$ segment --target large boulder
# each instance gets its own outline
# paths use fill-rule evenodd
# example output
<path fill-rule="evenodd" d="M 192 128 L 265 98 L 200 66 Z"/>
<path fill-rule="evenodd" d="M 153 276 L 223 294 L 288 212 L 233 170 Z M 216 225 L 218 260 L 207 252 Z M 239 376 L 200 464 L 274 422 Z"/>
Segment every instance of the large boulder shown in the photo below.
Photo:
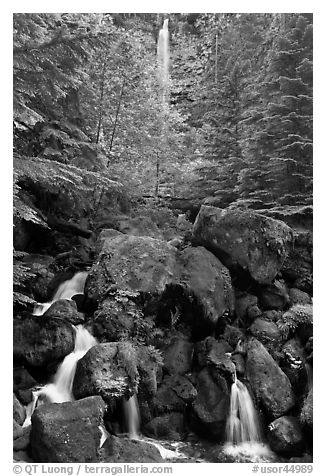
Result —
<path fill-rule="evenodd" d="M 208 206 L 202 206 L 194 224 L 193 233 L 193 239 L 194 243 L 202 245 L 213 251 L 223 264 L 229 268 L 240 267 L 248 271 L 252 277 L 260 284 L 270 284 L 280 270 L 289 252 L 293 234 L 291 229 L 283 222 L 259 214 L 253 211 L 247 211 L 236 209 L 224 209 Z"/>
<path fill-rule="evenodd" d="M 99 427 L 103 422 L 103 416 L 105 409 L 105 404 L 101 397 L 91 397 L 76 401 L 57 404 L 57 403 L 41 405 L 35 410 L 32 416 L 31 447 L 33 457 L 36 462 L 53 463 L 72 463 L 99 462 L 99 457 L 98 450 L 99 450 L 101 434 Z"/>
<path fill-rule="evenodd" d="M 167 300 L 173 293 L 178 292 L 182 294 L 184 300 L 188 300 L 193 306 L 194 302 L 200 309 L 195 316 L 189 317 L 190 325 L 196 329 L 201 327 L 201 318 L 205 320 L 206 324 L 215 325 L 218 319 L 226 313 L 233 312 L 234 306 L 234 298 L 230 275 L 228 271 L 213 254 L 202 247 L 190 248 L 180 251 L 163 241 L 148 237 L 129 236 L 114 230 L 103 230 L 100 235 L 98 245 L 99 259 L 90 271 L 85 290 L 89 301 L 102 302 L 106 299 L 115 299 L 114 294 L 124 293 L 124 298 L 136 301 L 140 297 L 148 313 L 153 314 L 162 308 L 162 300 Z"/>
<path fill-rule="evenodd" d="M 133 440 L 125 438 L 119 438 L 110 434 L 100 451 L 100 463 L 161 463 L 163 460 L 158 449 L 153 445 L 147 442 L 138 440 Z"/>
<path fill-rule="evenodd" d="M 13 387 L 14 391 L 24 390 L 29 389 L 32 387 L 36 385 L 36 381 L 25 368 L 21 366 L 18 366 L 13 368 Z"/>
<path fill-rule="evenodd" d="M 312 432 L 313 426 L 313 391 L 311 388 L 310 390 L 304 401 L 300 414 L 300 421 L 304 427 L 306 429 L 311 432 Z"/>
<path fill-rule="evenodd" d="M 158 239 L 163 239 L 163 234 L 154 222 L 147 216 L 140 216 L 132 218 L 125 216 L 127 217 L 120 218 L 117 225 L 117 229 L 121 232 L 128 235 L 150 237 Z"/>
<path fill-rule="evenodd" d="M 289 298 L 288 292 L 284 282 L 276 279 L 273 283 L 266 286 L 261 289 L 260 294 L 260 303 L 263 309 L 272 310 L 282 310 L 286 308 L 289 304 L 290 299 Z"/>
<path fill-rule="evenodd" d="M 282 334 L 279 328 L 274 322 L 260 318 L 257 318 L 253 323 L 250 328 L 250 332 L 255 338 L 261 342 L 275 359 L 279 356 L 276 354 L 279 352 L 282 344 Z"/>
<path fill-rule="evenodd" d="M 114 410 L 116 402 L 123 397 L 129 397 L 139 391 L 146 399 L 157 391 L 156 373 L 158 369 L 160 356 L 152 347 L 141 346 L 137 347 L 129 342 L 112 342 L 108 343 L 99 344 L 93 347 L 78 361 L 73 386 L 73 392 L 76 398 L 82 398 L 93 395 L 100 395 L 109 405 L 108 411 Z"/>
<path fill-rule="evenodd" d="M 195 431 L 207 437 L 212 437 L 217 440 L 222 440 L 225 435 L 225 426 L 229 410 L 230 395 L 228 386 L 224 378 L 214 371 L 214 378 L 210 370 L 206 367 L 197 374 L 195 385 L 197 392 L 197 396 L 192 404 L 191 421 L 191 425 Z"/>
<path fill-rule="evenodd" d="M 66 299 L 59 299 L 52 304 L 46 311 L 44 314 L 45 317 L 53 318 L 62 319 L 69 322 L 73 324 L 77 324 L 83 322 L 84 318 L 77 310 L 77 306 L 75 301 Z"/>
<path fill-rule="evenodd" d="M 41 367 L 62 359 L 74 350 L 75 333 L 71 324 L 62 320 L 57 319 L 44 316 L 31 316 L 24 319 L 14 319 L 13 332 L 13 348 L 14 360 L 18 363 L 27 364 L 34 367 Z"/>
<path fill-rule="evenodd" d="M 252 337 L 248 342 L 247 347 L 247 376 L 257 400 L 266 412 L 268 417 L 272 419 L 278 418 L 288 412 L 295 405 L 295 400 L 291 384 L 288 378 L 268 352 L 262 343 Z"/>
<path fill-rule="evenodd" d="M 284 262 L 282 268 L 282 274 L 286 280 L 292 283 L 294 287 L 312 295 L 313 287 L 313 235 L 311 231 L 301 231 L 295 230 L 293 247 L 292 247 L 288 256 Z"/>
<path fill-rule="evenodd" d="M 193 344 L 184 338 L 176 335 L 166 347 L 162 350 L 164 361 L 164 367 L 167 372 L 172 375 L 177 374 L 185 374 L 191 370 L 194 348 Z"/>
<path fill-rule="evenodd" d="M 288 456 L 297 456 L 301 454 L 304 448 L 304 437 L 298 421 L 295 417 L 287 416 L 283 416 L 269 423 L 267 435 L 270 446 L 272 450 L 281 455 Z"/>
<path fill-rule="evenodd" d="M 154 418 L 143 427 L 144 431 L 146 435 L 156 438 L 160 439 L 175 440 L 182 440 L 185 435 L 185 423 L 184 414 L 179 412 L 173 412 L 160 415 Z"/>
<path fill-rule="evenodd" d="M 232 348 L 229 349 L 227 342 L 219 341 L 210 336 L 205 339 L 206 340 L 201 341 L 196 344 L 196 351 L 197 363 L 202 367 L 209 366 L 213 367 L 217 371 L 225 377 L 231 381 L 233 381 L 234 370 L 234 366 L 230 357 L 229 352 Z"/>
<path fill-rule="evenodd" d="M 24 407 L 17 398 L 15 394 L 13 394 L 13 419 L 20 425 L 22 425 L 24 422 L 26 416 L 26 412 Z"/>
<path fill-rule="evenodd" d="M 99 237 L 98 249 L 100 252 L 98 261 L 92 268 L 86 283 L 85 292 L 89 298 L 98 301 L 102 301 L 110 290 L 117 289 L 134 293 L 161 295 L 165 289 L 167 284 L 173 284 L 177 250 L 163 241 L 148 237 L 129 236 L 114 230 L 103 230 Z"/>

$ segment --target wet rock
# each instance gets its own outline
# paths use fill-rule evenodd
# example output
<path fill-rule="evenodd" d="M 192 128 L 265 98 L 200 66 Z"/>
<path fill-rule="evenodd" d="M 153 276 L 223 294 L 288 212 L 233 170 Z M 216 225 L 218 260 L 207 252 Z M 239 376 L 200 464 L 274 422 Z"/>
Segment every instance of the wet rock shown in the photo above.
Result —
<path fill-rule="evenodd" d="M 282 274 L 286 280 L 292 282 L 294 287 L 308 293 L 308 294 L 312 295 L 313 287 L 313 236 L 311 231 L 298 231 L 296 230 L 294 234 L 294 243 L 289 255 L 285 261 L 282 268 Z"/>
<path fill-rule="evenodd" d="M 154 222 L 147 216 L 140 216 L 132 218 L 129 217 L 121 218 L 118 223 L 117 229 L 121 232 L 128 235 L 144 237 L 149 237 L 161 240 L 164 238 L 160 230 Z"/>
<path fill-rule="evenodd" d="M 175 375 L 173 376 L 165 376 L 162 383 L 153 398 L 150 404 L 151 408 L 151 413 L 153 416 L 158 416 L 164 413 L 169 413 L 174 411 L 183 413 L 187 405 L 193 401 L 197 395 L 197 391 L 188 378 L 180 375 Z"/>
<path fill-rule="evenodd" d="M 245 361 L 243 356 L 239 354 L 236 354 L 232 356 L 232 360 L 235 365 L 236 369 L 237 376 L 239 377 L 244 376 L 246 368 Z"/>
<path fill-rule="evenodd" d="M 236 209 L 222 209 L 209 206 L 202 206 L 194 224 L 193 237 L 194 242 L 213 250 L 217 257 L 229 268 L 235 268 L 239 266 L 249 272 L 253 279 L 262 284 L 270 284 L 281 268 L 289 253 L 293 235 L 292 230 L 285 223 L 259 214 L 255 212 Z"/>
<path fill-rule="evenodd" d="M 24 319 L 14 319 L 13 334 L 13 345 L 14 361 L 36 367 L 41 367 L 53 362 L 53 361 L 62 359 L 74 350 L 75 333 L 71 324 L 59 319 L 51 318 L 43 316 L 31 316 Z"/>
<path fill-rule="evenodd" d="M 260 297 L 260 302 L 263 308 L 265 309 L 282 310 L 286 308 L 289 304 L 289 297 L 287 289 L 283 281 L 276 280 L 272 283 L 261 290 Z"/>
<path fill-rule="evenodd" d="M 151 315 L 163 307 L 161 301 L 168 291 L 177 288 L 183 292 L 185 296 L 192 304 L 195 300 L 201 310 L 193 324 L 198 329 L 201 325 L 200 318 L 215 324 L 219 318 L 227 312 L 233 312 L 234 300 L 230 276 L 228 271 L 213 254 L 201 247 L 195 248 L 188 248 L 180 252 L 174 247 L 169 245 L 165 242 L 148 237 L 138 237 L 125 235 L 115 230 L 105 230 L 101 232 L 98 244 L 99 259 L 90 272 L 85 291 L 89 300 L 100 302 L 106 299 L 108 295 L 114 291 L 129 293 L 129 297 L 136 302 L 137 298 L 141 294 L 146 309 L 150 307 Z"/>
<path fill-rule="evenodd" d="M 311 304 L 311 298 L 309 294 L 299 289 L 295 288 L 291 288 L 289 291 L 290 304 L 291 306 L 295 304 Z"/>
<path fill-rule="evenodd" d="M 262 344 L 257 340 L 252 338 L 248 340 L 247 351 L 247 376 L 254 393 L 258 401 L 269 417 L 274 419 L 279 417 L 288 412 L 295 405 L 295 400 L 291 385 L 288 378 Z"/>
<path fill-rule="evenodd" d="M 26 389 L 28 390 L 18 390 L 17 393 L 19 399 L 22 404 L 26 406 L 27 405 L 32 401 L 33 397 L 32 390 L 30 389 Z"/>
<path fill-rule="evenodd" d="M 172 341 L 167 347 L 163 349 L 164 367 L 167 372 L 171 375 L 177 374 L 181 375 L 185 374 L 191 370 L 194 348 L 193 344 L 183 338 L 176 336 Z"/>
<path fill-rule="evenodd" d="M 222 336 L 224 340 L 228 342 L 232 348 L 235 348 L 239 340 L 243 340 L 244 338 L 244 332 L 238 328 L 230 325 L 227 325 Z"/>
<path fill-rule="evenodd" d="M 258 304 L 258 300 L 257 296 L 250 294 L 246 293 L 236 294 L 235 308 L 238 318 L 242 320 L 240 321 L 246 322 L 248 315 L 247 316 L 248 309 L 257 305 Z"/>
<path fill-rule="evenodd" d="M 306 388 L 308 381 L 308 377 L 306 368 L 305 364 L 304 353 L 302 348 L 299 342 L 295 339 L 291 339 L 283 345 L 282 352 L 283 356 L 280 362 L 280 365 L 285 374 L 287 375 L 291 383 L 293 389 L 295 393 L 299 395 L 303 393 Z"/>
<path fill-rule="evenodd" d="M 301 454 L 304 448 L 304 437 L 298 421 L 295 417 L 287 416 L 283 416 L 269 423 L 267 435 L 271 449 L 277 453 L 286 456 L 297 456 Z"/>
<path fill-rule="evenodd" d="M 156 373 L 158 366 L 158 362 L 156 359 L 156 352 L 151 348 L 140 346 L 138 348 L 129 342 L 105 343 L 94 346 L 78 361 L 73 386 L 73 392 L 76 398 L 81 398 L 92 395 L 100 395 L 109 405 L 109 410 L 113 411 L 118 400 L 124 396 L 129 397 L 137 392 L 139 385 L 139 390 L 142 395 L 148 398 L 155 393 L 157 388 L 156 377 Z"/>
<path fill-rule="evenodd" d="M 44 317 L 61 319 L 69 322 L 73 324 L 77 324 L 83 322 L 84 318 L 78 313 L 77 309 L 77 305 L 75 301 L 66 299 L 61 299 L 54 302 L 46 312 L 44 313 Z"/>
<path fill-rule="evenodd" d="M 164 379 L 164 383 L 168 386 L 173 389 L 177 396 L 183 400 L 187 404 L 191 403 L 197 395 L 197 391 L 191 382 L 187 377 L 178 375 L 172 376 L 166 376 Z"/>
<path fill-rule="evenodd" d="M 248 308 L 247 313 L 248 323 L 253 322 L 254 320 L 262 315 L 262 312 L 260 308 L 256 305 Z"/>
<path fill-rule="evenodd" d="M 26 450 L 29 448 L 30 442 L 30 435 L 31 427 L 28 427 L 23 429 L 22 435 L 15 439 L 14 438 L 13 447 L 14 451 L 21 451 Z"/>
<path fill-rule="evenodd" d="M 99 457 L 98 452 L 101 434 L 99 429 L 105 409 L 105 405 L 103 401 L 100 397 L 91 397 L 77 401 L 58 404 L 48 404 L 39 406 L 32 415 L 31 446 L 32 455 L 36 462 L 65 463 L 70 463 L 99 462 Z"/>
<path fill-rule="evenodd" d="M 262 343 L 274 358 L 277 358 L 277 353 L 280 349 L 282 344 L 282 334 L 280 330 L 277 325 L 273 322 L 259 318 L 254 321 L 250 328 L 250 331 L 253 336 Z"/>
<path fill-rule="evenodd" d="M 17 398 L 15 394 L 13 394 L 13 417 L 16 422 L 20 425 L 22 425 L 24 422 L 26 416 L 26 412 L 24 407 L 20 401 Z"/>
<path fill-rule="evenodd" d="M 13 454 L 13 460 L 19 462 L 23 462 L 34 463 L 34 461 L 26 451 L 14 451 Z"/>
<path fill-rule="evenodd" d="M 27 254 L 23 259 L 23 263 L 30 268 L 31 272 L 36 275 L 29 281 L 29 288 L 33 294 L 36 301 L 45 302 L 52 297 L 48 295 L 49 285 L 53 279 L 55 275 L 56 266 L 55 263 L 55 259 L 51 256 L 36 254 Z"/>
<path fill-rule="evenodd" d="M 200 371 L 196 378 L 196 384 L 197 396 L 192 404 L 191 421 L 191 425 L 195 432 L 201 434 L 207 438 L 212 437 L 218 440 L 222 440 L 225 436 L 225 425 L 229 410 L 229 390 L 224 378 L 216 374 L 213 377 L 207 367 Z"/>
<path fill-rule="evenodd" d="M 132 440 L 124 438 L 120 438 L 110 435 L 104 444 L 100 451 L 100 461 L 106 463 L 159 463 L 164 461 L 161 456 L 159 450 L 153 445 L 144 441 L 136 440 Z"/>
<path fill-rule="evenodd" d="M 14 367 L 13 372 L 13 388 L 15 392 L 19 390 L 23 390 L 28 389 L 36 385 L 36 381 L 24 367 Z"/>
<path fill-rule="evenodd" d="M 196 298 L 197 302 L 201 305 L 204 315 L 211 323 L 216 324 L 219 318 L 226 313 L 232 313 L 234 309 L 234 294 L 229 272 L 214 255 L 203 247 L 188 247 L 179 254 L 179 261 L 181 268 L 179 281 L 183 289 L 190 295 Z"/>
<path fill-rule="evenodd" d="M 210 336 L 202 341 L 196 343 L 196 360 L 200 367 L 204 367 L 207 365 L 211 365 L 215 367 L 215 368 L 228 376 L 233 375 L 233 366 L 229 356 L 225 354 L 232 352 L 232 347 L 225 341 L 218 341 Z"/>
<path fill-rule="evenodd" d="M 304 428 L 312 432 L 313 426 L 313 391 L 311 388 L 310 390 L 304 401 L 300 414 L 300 421 Z"/>
<path fill-rule="evenodd" d="M 14 440 L 22 436 L 24 432 L 22 426 L 17 423 L 15 419 L 13 419 L 13 438 Z"/>
<path fill-rule="evenodd" d="M 282 311 L 272 310 L 267 310 L 262 313 L 262 318 L 269 321 L 276 322 L 282 317 L 283 313 Z"/>
<path fill-rule="evenodd" d="M 143 428 L 145 434 L 152 437 L 157 438 L 171 440 L 182 440 L 185 435 L 185 429 L 184 414 L 177 412 L 172 412 L 154 418 L 148 423 Z"/>
<path fill-rule="evenodd" d="M 112 288 L 131 292 L 158 295 L 162 294 L 167 284 L 173 284 L 177 250 L 163 241 L 147 237 L 128 236 L 115 230 L 103 230 L 99 236 L 98 247 L 100 253 L 98 261 L 91 269 L 86 283 L 85 292 L 88 297 L 99 302 L 103 300 Z"/>
<path fill-rule="evenodd" d="M 127 363 L 122 352 L 119 352 L 119 343 L 107 343 L 94 346 L 78 361 L 73 386 L 73 393 L 76 398 L 82 398 L 94 395 L 100 395 L 107 403 L 115 401 L 128 393 L 129 387 L 129 376 L 126 367 Z M 135 350 L 130 344 L 130 359 L 129 364 L 135 376 L 137 374 Z"/>

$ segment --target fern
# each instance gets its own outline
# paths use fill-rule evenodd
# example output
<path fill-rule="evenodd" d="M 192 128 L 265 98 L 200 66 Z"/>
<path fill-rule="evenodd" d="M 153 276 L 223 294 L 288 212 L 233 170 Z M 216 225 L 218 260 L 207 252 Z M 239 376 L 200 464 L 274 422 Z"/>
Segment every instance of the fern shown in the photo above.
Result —
<path fill-rule="evenodd" d="M 277 325 L 283 334 L 284 338 L 288 338 L 289 334 L 295 332 L 298 326 L 304 324 L 313 324 L 313 308 L 311 304 L 295 304 L 286 312 L 282 316 L 277 322 Z"/>

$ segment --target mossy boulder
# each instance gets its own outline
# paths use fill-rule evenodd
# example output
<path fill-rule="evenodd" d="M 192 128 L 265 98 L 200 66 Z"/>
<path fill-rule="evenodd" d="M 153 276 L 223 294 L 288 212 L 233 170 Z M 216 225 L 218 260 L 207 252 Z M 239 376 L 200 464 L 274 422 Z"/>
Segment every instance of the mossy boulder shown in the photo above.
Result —
<path fill-rule="evenodd" d="M 252 278 L 261 284 L 269 284 L 276 277 L 289 253 L 293 237 L 293 232 L 284 222 L 270 218 L 252 211 L 235 209 L 224 209 L 208 206 L 202 206 L 193 227 L 193 243 L 209 248 L 220 259 L 225 266 L 231 269 L 241 268 L 248 271 Z"/>

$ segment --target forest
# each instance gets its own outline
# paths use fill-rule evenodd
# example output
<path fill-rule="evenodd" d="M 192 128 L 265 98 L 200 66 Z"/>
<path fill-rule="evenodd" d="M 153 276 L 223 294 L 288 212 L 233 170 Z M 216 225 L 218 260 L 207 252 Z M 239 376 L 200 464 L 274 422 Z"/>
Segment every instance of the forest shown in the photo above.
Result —
<path fill-rule="evenodd" d="M 312 362 L 313 78 L 313 14 L 305 13 L 17 13 L 13 15 L 13 177 L 14 431 L 14 460 L 32 462 L 242 462 L 255 461 L 312 463 Z"/>

